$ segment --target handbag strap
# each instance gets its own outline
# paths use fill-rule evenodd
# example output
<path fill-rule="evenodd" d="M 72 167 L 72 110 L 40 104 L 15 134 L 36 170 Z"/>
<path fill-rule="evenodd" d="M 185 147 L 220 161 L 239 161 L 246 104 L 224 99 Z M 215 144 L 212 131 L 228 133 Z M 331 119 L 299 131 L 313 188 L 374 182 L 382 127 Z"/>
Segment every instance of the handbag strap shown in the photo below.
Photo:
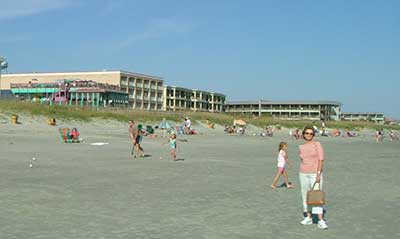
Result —
<path fill-rule="evenodd" d="M 320 183 L 318 182 L 314 182 L 313 187 L 312 185 L 312 190 L 314 190 L 316 184 L 318 183 L 320 186 Z"/>

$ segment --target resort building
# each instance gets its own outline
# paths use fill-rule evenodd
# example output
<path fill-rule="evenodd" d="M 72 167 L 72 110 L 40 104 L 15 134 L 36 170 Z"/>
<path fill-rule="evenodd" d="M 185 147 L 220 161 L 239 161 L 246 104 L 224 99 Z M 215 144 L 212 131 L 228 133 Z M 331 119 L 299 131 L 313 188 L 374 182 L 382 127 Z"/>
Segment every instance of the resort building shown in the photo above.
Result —
<path fill-rule="evenodd" d="M 266 115 L 282 119 L 296 119 L 319 120 L 340 120 L 340 115 L 342 103 L 331 101 L 272 101 L 260 100 L 258 101 L 247 101 L 227 102 L 225 108 L 227 113 L 232 113 L 251 114 L 259 116 Z"/>
<path fill-rule="evenodd" d="M 341 113 L 341 118 L 342 120 L 353 121 L 368 121 L 378 123 L 383 123 L 385 122 L 385 118 L 383 113 L 373 112 L 343 112 L 345 113 Z"/>
<path fill-rule="evenodd" d="M 25 100 L 28 99 L 34 101 L 51 105 L 54 104 L 97 108 L 111 106 L 118 106 L 127 107 L 129 104 L 128 93 L 121 91 L 118 86 L 90 81 L 61 80 L 53 83 L 21 83 L 17 84 L 13 83 L 11 85 L 11 92 L 19 99 Z"/>
<path fill-rule="evenodd" d="M 28 84 L 31 83 L 50 83 L 65 79 L 81 81 L 94 81 L 94 82 L 118 86 L 120 91 L 127 93 L 129 97 L 129 105 L 132 109 L 147 110 L 162 110 L 163 102 L 162 93 L 163 95 L 163 80 L 159 77 L 124 71 L 118 70 L 114 71 L 76 72 L 39 73 L 7 74 L 2 74 L 0 89 L 7 90 L 11 88 L 11 83 L 17 84 L 22 83 Z"/>
<path fill-rule="evenodd" d="M 225 103 L 226 97 L 225 95 L 219 93 L 203 91 L 173 86 L 164 86 L 163 97 L 163 111 L 192 111 L 215 112 L 223 112 Z"/>

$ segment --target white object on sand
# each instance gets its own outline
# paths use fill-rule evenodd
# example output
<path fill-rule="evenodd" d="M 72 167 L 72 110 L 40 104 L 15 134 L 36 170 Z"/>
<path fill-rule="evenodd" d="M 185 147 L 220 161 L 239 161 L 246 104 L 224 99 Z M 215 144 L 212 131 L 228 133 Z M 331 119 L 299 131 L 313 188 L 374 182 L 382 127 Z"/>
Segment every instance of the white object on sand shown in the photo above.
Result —
<path fill-rule="evenodd" d="M 34 156 L 32 159 L 34 162 L 36 160 Z"/>
<path fill-rule="evenodd" d="M 97 143 L 92 143 L 89 145 L 100 146 L 107 145 L 110 143 L 102 142 L 95 142 Z"/>
<path fill-rule="evenodd" d="M 32 168 L 33 166 L 33 164 L 30 164 L 29 167 Z"/>

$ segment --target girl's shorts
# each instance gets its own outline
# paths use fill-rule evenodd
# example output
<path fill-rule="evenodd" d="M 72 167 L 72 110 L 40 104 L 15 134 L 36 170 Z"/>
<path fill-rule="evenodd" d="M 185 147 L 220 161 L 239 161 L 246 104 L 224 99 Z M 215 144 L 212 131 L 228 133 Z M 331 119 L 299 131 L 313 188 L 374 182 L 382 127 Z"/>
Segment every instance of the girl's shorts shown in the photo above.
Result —
<path fill-rule="evenodd" d="M 282 173 L 285 171 L 285 167 L 278 167 L 279 172 Z"/>

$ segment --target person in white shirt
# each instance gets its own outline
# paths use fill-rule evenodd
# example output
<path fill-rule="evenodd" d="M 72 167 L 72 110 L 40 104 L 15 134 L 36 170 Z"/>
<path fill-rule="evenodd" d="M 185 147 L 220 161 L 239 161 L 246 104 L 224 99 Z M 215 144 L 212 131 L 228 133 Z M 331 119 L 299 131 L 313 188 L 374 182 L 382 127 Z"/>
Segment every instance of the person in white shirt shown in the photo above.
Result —
<path fill-rule="evenodd" d="M 191 122 L 189 118 L 187 117 L 185 117 L 185 134 L 190 134 L 191 130 Z"/>
<path fill-rule="evenodd" d="M 277 161 L 278 161 L 277 166 L 277 172 L 275 177 L 271 185 L 271 188 L 274 189 L 276 188 L 276 184 L 278 181 L 281 175 L 285 176 L 284 177 L 284 180 L 286 184 L 287 188 L 293 188 L 293 185 L 289 183 L 288 178 L 287 170 L 286 169 L 286 165 L 291 166 L 290 162 L 288 161 L 287 150 L 288 146 L 286 142 L 280 142 L 278 150 L 279 150 L 278 158 Z"/>

